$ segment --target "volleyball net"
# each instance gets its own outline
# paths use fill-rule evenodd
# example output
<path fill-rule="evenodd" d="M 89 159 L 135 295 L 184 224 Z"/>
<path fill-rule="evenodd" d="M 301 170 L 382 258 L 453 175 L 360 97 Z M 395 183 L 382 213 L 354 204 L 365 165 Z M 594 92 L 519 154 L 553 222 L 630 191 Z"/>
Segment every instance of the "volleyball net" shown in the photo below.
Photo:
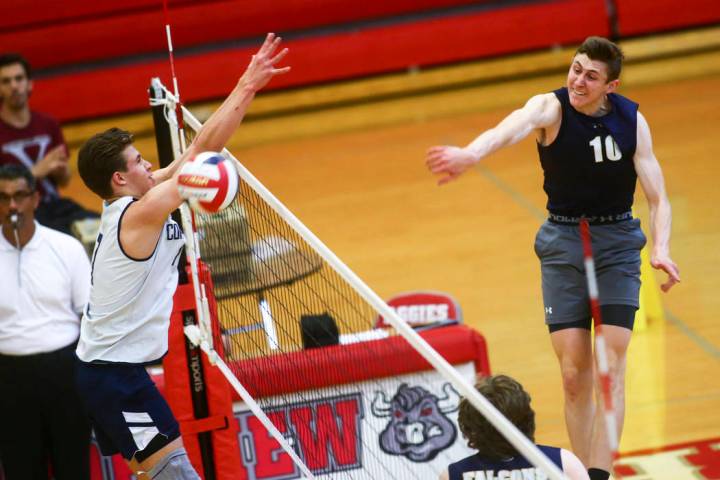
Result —
<path fill-rule="evenodd" d="M 472 387 L 478 374 L 489 374 L 486 358 L 483 364 L 471 351 L 480 336 L 463 327 L 418 333 L 377 295 L 330 250 L 226 149 L 222 154 L 236 164 L 239 174 L 239 194 L 231 206 L 217 214 L 203 215 L 182 207 L 190 286 L 183 291 L 194 299 L 197 321 L 183 321 L 190 349 L 200 347 L 206 353 L 205 363 L 215 365 L 239 395 L 233 406 L 241 479 L 288 478 L 410 479 L 435 478 L 451 463 L 471 454 L 457 429 L 457 412 L 460 396 L 467 398 L 524 456 L 554 479 L 565 478 L 559 469 Z M 185 139 L 180 137 L 173 94 L 154 78 L 150 102 L 155 106 L 156 131 L 168 128 L 169 138 L 158 135 L 159 150 L 170 149 L 176 157 L 203 126 L 188 109 L 182 107 Z M 462 348 L 448 348 L 449 337 L 464 343 Z M 212 419 L 212 407 L 203 414 Z M 186 302 L 176 294 L 176 304 Z"/>

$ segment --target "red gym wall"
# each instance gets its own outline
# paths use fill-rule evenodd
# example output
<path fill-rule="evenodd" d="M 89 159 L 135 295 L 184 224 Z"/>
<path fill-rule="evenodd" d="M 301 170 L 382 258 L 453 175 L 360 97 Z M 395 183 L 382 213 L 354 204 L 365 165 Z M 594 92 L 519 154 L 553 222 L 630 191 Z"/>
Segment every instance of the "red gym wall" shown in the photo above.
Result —
<path fill-rule="evenodd" d="M 294 74 L 277 78 L 268 88 L 280 89 L 481 58 L 546 48 L 555 45 L 577 44 L 588 35 L 610 35 L 605 0 L 561 0 L 531 1 L 504 6 L 502 2 L 461 0 L 395 0 L 387 2 L 358 2 L 354 0 L 276 0 L 272 2 L 240 0 L 170 0 L 170 13 L 177 66 L 184 101 L 188 102 L 222 97 L 235 82 L 265 32 L 272 31 L 286 35 Z M 159 76 L 170 85 L 161 0 L 115 0 L 102 2 L 39 0 L 28 10 L 25 0 L 5 0 L 0 18 L 0 51 L 18 51 L 27 57 L 38 72 L 33 99 L 33 107 L 68 121 L 147 109 L 146 89 L 152 76 Z M 616 0 L 620 36 L 632 36 L 720 22 L 720 1 L 708 0 Z"/>

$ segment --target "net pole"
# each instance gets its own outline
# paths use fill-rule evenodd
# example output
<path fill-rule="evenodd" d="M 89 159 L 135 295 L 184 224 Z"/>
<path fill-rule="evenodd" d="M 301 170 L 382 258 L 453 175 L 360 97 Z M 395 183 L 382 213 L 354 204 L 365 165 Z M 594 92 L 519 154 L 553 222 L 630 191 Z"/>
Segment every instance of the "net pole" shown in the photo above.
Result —
<path fill-rule="evenodd" d="M 602 392 L 603 406 L 603 412 L 608 442 L 613 458 L 617 460 L 618 440 L 617 422 L 612 395 L 612 386 L 613 380 L 609 371 L 606 342 L 603 334 L 601 310 L 599 303 L 599 293 L 592 249 L 590 230 L 588 220 L 583 217 L 580 221 L 580 231 L 583 248 L 584 262 L 588 287 L 590 305 L 595 333 L 595 359 Z"/>
<path fill-rule="evenodd" d="M 199 324 L 204 327 L 209 342 L 212 342 L 212 335 L 208 327 L 210 321 L 206 316 L 206 309 L 202 307 L 207 303 L 207 298 L 203 299 L 201 294 L 198 270 L 199 251 L 197 241 L 194 234 L 193 218 L 185 202 L 180 209 L 181 219 L 185 236 L 186 255 L 191 268 L 191 274 L 196 306 L 196 318 Z M 175 68 L 174 55 L 168 9 L 168 0 L 163 0 L 163 11 L 168 49 L 168 54 L 174 90 L 174 97 L 172 102 L 178 126 L 179 136 L 179 152 L 173 151 L 181 156 L 186 150 L 186 142 L 184 130 L 183 110 Z M 215 478 L 215 465 L 213 451 L 212 438 L 210 432 L 202 432 L 198 436 L 205 478 L 211 480 Z M 207 396 L 203 396 L 198 403 L 194 400 L 194 408 L 200 418 L 208 416 Z"/>
<path fill-rule="evenodd" d="M 463 396 L 468 399 L 509 442 L 531 462 L 542 469 L 554 480 L 564 480 L 566 475 L 552 462 L 466 380 L 393 310 L 348 267 L 284 205 L 237 160 L 228 150 L 224 148 L 223 153 L 235 161 L 240 177 L 279 215 L 347 282 L 354 288 L 363 299 L 376 309 L 435 369 L 442 373 Z M 183 107 L 187 124 L 197 131 L 203 126 L 187 109 Z"/>
<path fill-rule="evenodd" d="M 171 131 L 170 124 L 165 118 L 166 106 L 166 92 L 162 84 L 157 77 L 151 79 L 149 90 L 150 102 L 152 112 L 157 148 L 158 158 L 160 167 L 164 167 L 170 164 L 173 160 L 174 155 L 173 138 Z"/>
<path fill-rule="evenodd" d="M 212 337 L 210 329 L 210 320 L 205 315 L 202 305 L 208 301 L 204 296 L 204 290 L 200 286 L 198 270 L 198 263 L 200 256 L 199 245 L 194 233 L 194 216 L 185 203 L 181 210 L 183 229 L 185 233 L 186 245 L 193 283 L 193 288 L 197 305 L 198 319 L 202 330 L 208 337 L 208 341 L 212 343 Z M 173 105 L 175 111 L 179 134 L 180 154 L 184 153 L 187 147 L 184 131 L 184 125 L 183 106 L 179 91 L 179 87 L 175 68 L 174 55 L 168 9 L 168 0 L 163 0 L 163 11 L 168 50 L 168 55 L 174 92 Z"/>
<path fill-rule="evenodd" d="M 179 150 L 178 130 L 172 127 L 176 118 L 176 110 L 168 108 L 173 104 L 173 99 L 158 78 L 152 78 L 149 91 L 151 96 L 150 103 L 152 107 L 160 166 L 165 167 L 171 163 Z M 199 383 L 190 391 L 193 415 L 197 418 L 207 418 L 209 414 L 209 407 L 207 395 L 207 383 L 200 358 L 202 354 L 200 348 L 187 339 L 184 343 L 188 371 L 194 371 L 199 372 L 195 380 Z M 197 437 L 204 476 L 207 480 L 214 480 L 216 476 L 211 432 L 200 432 Z M 182 320 L 183 326 L 192 325 L 199 321 L 199 308 L 182 312 Z M 185 284 L 189 281 L 184 267 L 180 261 L 179 270 L 179 284 Z M 183 215 L 176 211 L 172 215 L 173 219 L 179 223 L 183 223 Z"/>

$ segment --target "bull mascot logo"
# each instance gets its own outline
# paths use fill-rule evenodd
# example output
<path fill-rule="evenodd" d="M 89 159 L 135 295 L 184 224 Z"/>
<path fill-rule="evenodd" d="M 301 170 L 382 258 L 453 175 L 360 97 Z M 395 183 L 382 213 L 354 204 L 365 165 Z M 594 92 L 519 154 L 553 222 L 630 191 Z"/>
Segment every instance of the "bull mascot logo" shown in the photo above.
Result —
<path fill-rule="evenodd" d="M 380 435 L 379 440 L 381 450 L 390 455 L 401 455 L 415 462 L 428 462 L 434 459 L 438 453 L 452 445 L 457 437 L 457 430 L 455 424 L 445 414 L 458 410 L 460 396 L 449 383 L 445 383 L 442 388 L 444 396 L 441 398 L 419 386 L 410 387 L 403 382 L 389 403 L 383 391 L 376 391 L 371 407 L 372 413 L 377 417 L 389 417 L 390 421 Z"/>

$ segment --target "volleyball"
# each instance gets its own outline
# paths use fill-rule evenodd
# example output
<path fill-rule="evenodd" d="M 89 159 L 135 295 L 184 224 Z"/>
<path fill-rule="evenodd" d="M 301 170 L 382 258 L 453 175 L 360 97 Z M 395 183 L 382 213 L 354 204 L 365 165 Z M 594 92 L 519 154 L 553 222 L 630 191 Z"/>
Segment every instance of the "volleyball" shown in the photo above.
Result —
<path fill-rule="evenodd" d="M 203 213 L 215 213 L 229 206 L 235 199 L 238 189 L 238 175 L 234 163 L 216 152 L 201 152 L 191 161 L 187 161 L 181 168 L 178 178 L 178 190 L 181 197 L 187 200 L 193 210 Z"/>

